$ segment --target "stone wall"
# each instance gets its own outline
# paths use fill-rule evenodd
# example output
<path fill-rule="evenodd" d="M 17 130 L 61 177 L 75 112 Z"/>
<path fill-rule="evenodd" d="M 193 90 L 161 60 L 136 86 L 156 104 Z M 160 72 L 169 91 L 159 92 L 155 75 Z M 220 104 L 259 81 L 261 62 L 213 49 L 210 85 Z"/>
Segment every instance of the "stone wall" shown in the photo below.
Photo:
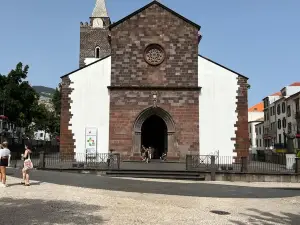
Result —
<path fill-rule="evenodd" d="M 127 86 L 131 85 L 142 86 L 153 86 L 157 85 L 162 86 L 197 86 L 198 82 L 197 70 L 198 68 L 198 28 L 190 24 L 154 3 L 153 5 L 143 11 L 111 29 L 111 46 L 112 50 L 111 54 L 112 60 L 112 86 Z M 144 53 L 145 49 L 148 45 L 153 43 L 161 45 L 164 49 L 166 55 L 164 61 L 158 66 L 150 66 L 144 59 Z"/>
<path fill-rule="evenodd" d="M 239 88 L 237 98 L 237 106 L 236 111 L 238 115 L 238 119 L 235 125 L 236 129 L 236 137 L 232 139 L 236 141 L 234 152 L 238 153 L 237 154 L 237 158 L 243 157 L 244 156 L 248 156 L 250 144 L 248 126 L 248 90 L 247 86 L 248 86 L 247 80 L 245 77 L 239 76 L 237 77 L 237 81 Z"/>
<path fill-rule="evenodd" d="M 173 91 L 158 91 L 157 106 L 168 112 L 175 125 L 175 131 L 173 143 L 169 143 L 169 150 L 168 155 L 171 157 L 178 157 L 186 155 L 190 151 L 197 154 L 199 150 L 199 144 L 198 103 L 199 91 Z M 152 95 L 152 91 L 148 90 L 113 90 L 110 95 L 110 148 L 125 155 L 132 153 L 133 147 L 134 131 L 135 121 L 139 115 L 143 110 L 153 106 Z"/>
<path fill-rule="evenodd" d="M 84 24 L 86 25 L 81 25 L 80 30 L 80 59 L 79 63 L 80 67 L 86 66 L 85 65 L 84 60 L 87 58 L 95 58 L 95 48 L 98 47 L 100 48 L 100 58 L 106 57 L 106 56 L 110 55 L 111 49 L 110 51 L 109 35 L 110 31 L 106 28 L 94 28 L 90 26 L 92 25 Z"/>
<path fill-rule="evenodd" d="M 130 18 L 111 28 L 111 52 L 112 66 L 110 100 L 110 148 L 127 155 L 133 153 L 134 143 L 134 122 L 140 113 L 147 108 L 153 105 L 152 92 L 157 90 L 158 94 L 157 105 L 170 114 L 175 124 L 175 132 L 173 142 L 174 146 L 169 145 L 169 156 L 179 157 L 180 155 L 184 155 L 190 151 L 199 152 L 199 107 L 198 68 L 198 27 L 185 21 L 157 4 L 152 5 Z M 163 48 L 164 58 L 160 64 L 155 66 L 147 63 L 144 57 L 146 48 L 152 44 L 157 44 Z"/>
<path fill-rule="evenodd" d="M 64 76 L 63 78 L 62 76 L 61 89 L 61 111 L 60 132 L 60 152 L 63 154 L 70 154 L 74 153 L 75 143 L 75 142 L 72 131 L 69 128 L 72 115 L 70 110 L 72 101 L 70 97 L 71 91 L 72 93 L 72 88 L 70 87 L 71 83 L 69 76 Z"/>

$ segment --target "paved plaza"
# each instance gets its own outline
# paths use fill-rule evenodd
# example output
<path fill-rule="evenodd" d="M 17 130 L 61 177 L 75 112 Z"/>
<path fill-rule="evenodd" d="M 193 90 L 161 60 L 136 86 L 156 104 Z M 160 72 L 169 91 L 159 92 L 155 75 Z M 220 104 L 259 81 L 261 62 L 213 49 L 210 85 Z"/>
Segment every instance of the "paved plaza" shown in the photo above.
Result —
<path fill-rule="evenodd" d="M 19 170 L 9 169 L 8 187 L 0 190 L 0 207 L 1 217 L 0 224 L 15 225 L 19 224 L 26 225 L 48 225 L 52 224 L 67 225 L 80 225 L 107 224 L 116 225 L 151 224 L 155 225 L 208 224 L 220 225 L 233 224 L 241 225 L 248 224 L 260 224 L 264 225 L 277 224 L 300 224 L 300 184 L 274 183 L 247 183 L 175 181 L 123 178 L 113 178 L 90 175 L 75 174 L 59 172 L 37 171 L 32 171 L 32 187 L 26 187 L 19 185 Z"/>

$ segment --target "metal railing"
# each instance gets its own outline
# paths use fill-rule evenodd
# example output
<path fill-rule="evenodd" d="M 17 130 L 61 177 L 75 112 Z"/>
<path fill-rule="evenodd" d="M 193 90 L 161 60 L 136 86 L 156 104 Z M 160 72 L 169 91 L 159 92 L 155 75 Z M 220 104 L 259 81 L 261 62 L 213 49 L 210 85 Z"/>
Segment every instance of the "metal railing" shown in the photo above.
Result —
<path fill-rule="evenodd" d="M 51 169 L 92 169 L 101 170 L 101 169 L 105 170 L 109 169 L 111 170 L 120 169 L 120 154 L 116 153 L 98 153 L 94 154 L 78 153 L 51 153 L 39 152 L 35 152 L 31 154 L 31 160 L 35 168 L 46 169 L 44 168 Z M 12 153 L 10 162 L 11 166 L 16 167 L 22 167 L 23 161 L 20 154 L 16 153 Z"/>
<path fill-rule="evenodd" d="M 186 170 L 195 170 L 205 172 L 210 172 L 214 170 L 221 172 L 238 172 L 261 173 L 267 174 L 270 173 L 300 173 L 300 158 L 286 158 L 285 154 L 279 155 L 273 155 L 269 156 L 269 158 L 262 160 L 252 155 L 248 157 L 219 156 L 217 157 L 213 155 L 186 155 Z"/>

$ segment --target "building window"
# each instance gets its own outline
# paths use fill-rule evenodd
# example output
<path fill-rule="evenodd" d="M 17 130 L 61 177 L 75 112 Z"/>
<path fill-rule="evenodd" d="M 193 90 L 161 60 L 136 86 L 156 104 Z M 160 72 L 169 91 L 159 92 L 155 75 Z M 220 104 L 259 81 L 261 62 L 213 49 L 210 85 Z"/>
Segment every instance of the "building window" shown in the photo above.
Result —
<path fill-rule="evenodd" d="M 285 110 L 286 106 L 284 101 L 282 104 L 282 113 L 285 113 Z"/>
<path fill-rule="evenodd" d="M 291 132 L 292 132 L 292 123 L 290 121 L 288 124 L 288 133 Z"/>
<path fill-rule="evenodd" d="M 259 134 L 261 134 L 261 127 L 259 127 Z"/>
<path fill-rule="evenodd" d="M 279 116 L 281 112 L 280 105 L 277 105 L 277 113 Z"/>
<path fill-rule="evenodd" d="M 95 50 L 95 58 L 100 58 L 100 47 L 96 47 Z"/>
<path fill-rule="evenodd" d="M 252 125 L 251 123 L 249 128 L 251 129 L 249 129 L 251 134 L 252 132 Z"/>
<path fill-rule="evenodd" d="M 278 141 L 280 145 L 282 143 L 281 134 L 278 134 Z"/>
<path fill-rule="evenodd" d="M 43 133 L 40 133 L 40 137 L 42 138 L 43 137 Z"/>
<path fill-rule="evenodd" d="M 295 104 L 296 106 L 296 112 L 299 112 L 300 111 L 299 100 L 300 99 L 297 99 Z"/>
<path fill-rule="evenodd" d="M 273 106 L 273 115 L 277 114 L 276 113 L 275 110 L 275 106 Z"/>
<path fill-rule="evenodd" d="M 256 136 L 258 134 L 258 130 L 259 129 L 255 128 Z"/>
<path fill-rule="evenodd" d="M 287 116 L 290 117 L 291 115 L 291 106 L 289 104 L 287 107 Z"/>
<path fill-rule="evenodd" d="M 284 117 L 282 121 L 282 127 L 285 128 L 286 128 L 286 118 Z"/>
<path fill-rule="evenodd" d="M 277 124 L 278 125 L 278 129 L 281 129 L 281 120 L 279 118 Z"/>
<path fill-rule="evenodd" d="M 260 141 L 260 148 L 262 146 L 261 142 L 261 138 Z"/>
<path fill-rule="evenodd" d="M 256 145 L 258 148 L 258 140 L 256 140 Z"/>

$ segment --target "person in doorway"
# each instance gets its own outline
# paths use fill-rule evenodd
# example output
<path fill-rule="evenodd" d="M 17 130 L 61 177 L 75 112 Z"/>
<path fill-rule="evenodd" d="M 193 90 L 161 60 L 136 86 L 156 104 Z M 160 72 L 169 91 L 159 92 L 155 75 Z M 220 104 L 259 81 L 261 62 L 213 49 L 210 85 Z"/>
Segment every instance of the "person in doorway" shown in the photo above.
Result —
<path fill-rule="evenodd" d="M 145 157 L 145 153 L 147 150 L 144 145 L 142 145 L 141 150 L 141 158 L 144 162 L 146 160 Z"/>
<path fill-rule="evenodd" d="M 27 145 L 25 145 L 25 150 L 23 155 L 22 153 L 22 157 L 24 161 L 24 166 L 22 170 L 23 181 L 20 183 L 26 186 L 30 186 L 29 177 L 29 172 L 33 167 L 30 156 L 32 152 L 30 147 L 27 143 Z"/>
<path fill-rule="evenodd" d="M 149 152 L 149 148 L 146 148 L 145 155 L 145 159 L 146 163 L 147 163 L 151 162 L 149 160 L 149 154 L 150 156 Z"/>
<path fill-rule="evenodd" d="M 7 187 L 6 182 L 6 167 L 8 166 L 8 162 L 10 153 L 10 150 L 8 148 L 8 144 L 7 142 L 3 142 L 0 149 L 0 173 L 1 187 Z"/>
<path fill-rule="evenodd" d="M 155 150 L 153 147 L 149 147 L 149 159 L 153 159 L 152 158 L 154 154 Z"/>

